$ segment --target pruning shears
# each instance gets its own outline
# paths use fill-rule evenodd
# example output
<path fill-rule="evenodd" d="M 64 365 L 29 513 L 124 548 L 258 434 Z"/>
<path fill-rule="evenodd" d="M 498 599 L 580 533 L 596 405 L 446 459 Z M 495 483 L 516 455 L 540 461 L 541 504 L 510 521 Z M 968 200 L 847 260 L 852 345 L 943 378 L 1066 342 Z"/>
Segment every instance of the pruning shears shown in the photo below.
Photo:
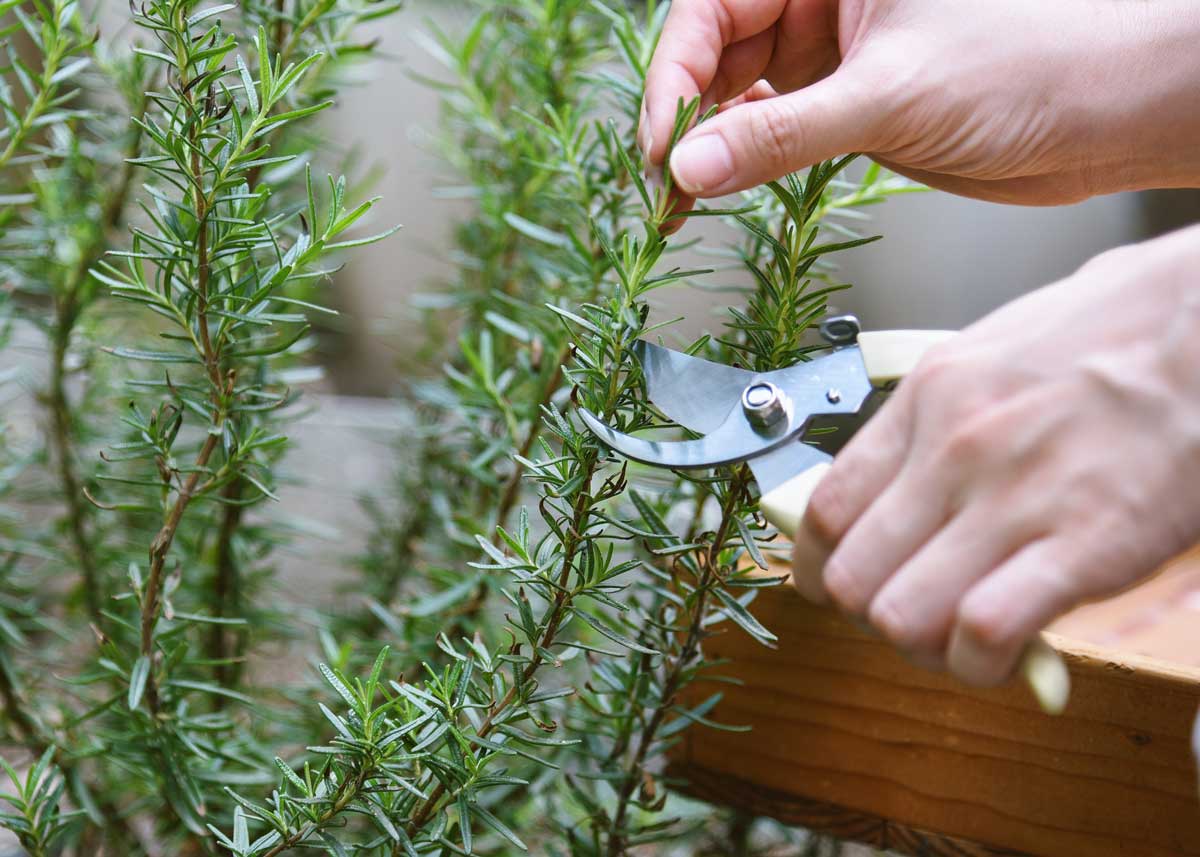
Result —
<path fill-rule="evenodd" d="M 609 448 L 632 461 L 678 470 L 703 469 L 743 462 L 748 465 L 760 489 L 760 508 L 765 518 L 787 536 L 797 532 L 811 494 L 829 468 L 834 456 L 887 398 L 898 382 L 914 368 L 928 349 L 954 335 L 952 331 L 910 330 L 863 332 L 853 315 L 827 318 L 820 326 L 820 335 L 832 348 L 813 359 L 764 373 L 717 363 L 640 340 L 635 345 L 649 400 L 669 419 L 699 436 L 693 439 L 669 441 L 640 438 L 616 430 L 585 409 L 579 411 L 584 424 Z M 1020 669 L 1046 712 L 1058 713 L 1066 706 L 1070 680 L 1059 654 L 1039 637 L 1026 648 Z"/>

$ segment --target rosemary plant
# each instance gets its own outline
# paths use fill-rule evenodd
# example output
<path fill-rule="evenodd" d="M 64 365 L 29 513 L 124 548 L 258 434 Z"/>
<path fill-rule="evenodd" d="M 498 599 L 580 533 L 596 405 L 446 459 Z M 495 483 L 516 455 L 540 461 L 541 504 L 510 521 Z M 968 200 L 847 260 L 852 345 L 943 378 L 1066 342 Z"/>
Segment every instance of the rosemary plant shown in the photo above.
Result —
<path fill-rule="evenodd" d="M 453 512 L 454 539 L 444 539 L 414 516 L 379 539 L 367 570 L 386 572 L 385 601 L 371 602 L 372 613 L 397 639 L 397 652 L 418 662 L 439 656 L 412 648 L 414 638 L 436 639 L 453 658 L 491 638 L 539 675 L 553 661 L 576 691 L 534 718 L 569 727 L 568 742 L 552 758 L 567 774 L 528 771 L 532 787 L 507 789 L 489 810 L 513 827 L 578 854 L 624 854 L 635 844 L 678 839 L 685 831 L 664 815 L 663 753 L 690 725 L 717 726 L 705 716 L 721 697 L 713 692 L 685 705 L 687 686 L 709 676 L 700 646 L 713 627 L 730 620 L 767 643 L 773 638 L 746 609 L 756 589 L 776 581 L 747 573 L 773 537 L 754 513 L 753 491 L 744 470 L 684 481 L 639 472 L 640 488 L 628 490 L 628 474 L 573 422 L 569 411 L 580 401 L 628 430 L 660 424 L 642 402 L 629 344 L 644 334 L 651 290 L 708 273 L 662 268 L 669 188 L 645 184 L 630 139 L 645 70 L 664 8 L 651 5 L 647 19 L 592 3 L 490 3 L 463 38 L 439 37 L 433 47 L 459 81 L 444 87 L 447 137 L 442 146 L 479 205 L 459 232 L 461 278 L 436 307 L 451 305 L 467 320 L 446 365 L 446 382 L 417 390 L 437 416 L 438 434 L 404 476 L 436 521 Z M 828 294 L 844 286 L 831 280 L 825 256 L 870 241 L 848 233 L 831 242 L 817 241 L 822 225 L 847 233 L 832 217 L 907 187 L 870 167 L 858 183 L 839 178 L 848 161 L 826 164 L 751 196 L 745 209 L 730 214 L 745 236 L 736 253 L 753 283 L 745 310 L 737 310 L 725 335 L 689 346 L 717 359 L 738 360 L 766 369 L 802 360 L 812 348 L 804 331 L 824 314 Z M 473 622 L 453 621 L 448 636 L 437 637 L 426 606 L 466 605 Z M 483 551 L 483 582 L 451 570 L 465 552 Z M 438 499 L 435 484 L 479 501 L 475 508 Z M 562 576 L 537 588 L 527 575 L 548 565 Z M 531 42 L 520 63 L 499 62 L 498 52 Z M 535 501 L 542 520 L 530 525 L 522 503 Z M 435 795 L 454 791 L 456 781 L 438 778 Z M 501 604 L 488 611 L 481 597 L 498 590 Z M 693 105 L 680 115 L 680 131 L 696 119 Z M 480 534 L 473 545 L 460 537 L 472 527 Z M 573 629 L 577 638 L 551 646 Z M 545 534 L 531 546 L 529 531 Z"/>
<path fill-rule="evenodd" d="M 431 331 L 425 370 L 401 394 L 416 426 L 389 496 L 372 502 L 377 531 L 359 566 L 362 607 L 321 618 L 319 686 L 260 680 L 253 669 L 268 642 L 302 635 L 267 587 L 282 531 L 258 511 L 277 496 L 288 433 L 300 414 L 295 385 L 312 367 L 310 322 L 342 255 L 381 236 L 359 237 L 373 202 L 353 202 L 345 179 L 317 179 L 331 150 L 312 121 L 338 92 L 345 64 L 372 50 L 369 25 L 399 8 L 388 0 L 145 0 L 130 7 L 131 40 L 96 37 L 89 8 L 66 0 L 0 4 L 41 65 L 29 65 L 13 45 L 0 171 L 5 246 L 58 250 L 6 254 L 5 318 L 40 332 L 47 348 L 40 443 L 0 445 L 0 570 L 0 747 L 9 781 L 0 820 L 32 855 L 232 854 L 239 857 L 546 853 L 614 857 L 647 848 L 748 853 L 753 820 L 702 810 L 673 792 L 665 754 L 687 729 L 741 728 L 714 721 L 721 668 L 703 657 L 710 634 L 746 632 L 768 645 L 774 637 L 751 613 L 776 536 L 755 513 L 755 489 L 744 467 L 685 477 L 627 466 L 582 428 L 573 411 L 583 405 L 625 431 L 672 428 L 646 401 L 633 343 L 662 336 L 694 353 L 767 370 L 805 359 L 814 347 L 805 334 L 840 287 L 827 257 L 867 242 L 839 220 L 906 187 L 871 166 L 852 182 L 838 160 L 744 196 L 733 209 L 696 211 L 734 228 L 716 271 L 688 269 L 672 260 L 695 243 L 676 237 L 669 176 L 650 182 L 632 140 L 644 76 L 666 8 L 574 0 L 482 0 L 469 27 L 427 40 L 448 69 L 438 147 L 473 210 L 456 228 L 453 283 L 422 302 Z M 718 279 L 743 284 L 727 326 L 689 343 L 649 320 L 659 290 Z M 35 528 L 23 508 L 49 499 L 54 525 Z M 681 103 L 673 140 L 707 117 Z"/>
<path fill-rule="evenodd" d="M 272 765 L 257 740 L 295 740 L 278 728 L 255 729 L 229 706 L 254 712 L 276 700 L 272 688 L 239 690 L 251 619 L 262 622 L 252 581 L 279 535 L 245 518 L 245 512 L 274 497 L 274 467 L 286 445 L 285 424 L 295 417 L 292 369 L 307 360 L 309 313 L 322 311 L 312 296 L 329 275 L 324 260 L 377 238 L 346 237 L 372 203 L 348 204 L 345 180 L 315 181 L 311 166 L 322 139 L 308 119 L 328 106 L 344 63 L 372 50 L 357 27 L 398 10 L 398 4 L 376 1 L 215 4 L 177 0 L 131 6 L 132 44 L 96 37 L 90 10 L 72 2 L 9 4 L 11 75 L 22 91 L 4 90 L 9 149 L 0 177 L 15 191 L 4 199 L 5 245 L 30 250 L 8 254 L 9 316 L 44 333 L 47 343 L 45 465 L 35 453 L 9 494 L 24 505 L 48 496 L 63 507 L 62 528 L 6 527 L 0 654 L 6 745 L 21 744 L 42 760 L 15 784 L 38 798 L 11 803 L 25 820 L 11 824 L 31 853 L 208 853 L 214 848 L 206 817 L 232 810 L 223 783 L 264 779 Z M 65 568 L 79 570 L 84 620 L 44 589 Z M 71 683 L 47 682 L 38 649 L 49 644 L 46 661 L 75 671 Z M 114 229 L 128 220 L 134 224 L 129 249 L 113 250 Z M 44 792 L 59 779 L 79 812 L 57 809 L 61 790 Z M 99 438 L 108 440 L 101 467 L 90 464 Z M 143 347 L 156 318 L 160 345 Z M 27 67 L 24 52 L 40 59 L 42 69 Z"/>

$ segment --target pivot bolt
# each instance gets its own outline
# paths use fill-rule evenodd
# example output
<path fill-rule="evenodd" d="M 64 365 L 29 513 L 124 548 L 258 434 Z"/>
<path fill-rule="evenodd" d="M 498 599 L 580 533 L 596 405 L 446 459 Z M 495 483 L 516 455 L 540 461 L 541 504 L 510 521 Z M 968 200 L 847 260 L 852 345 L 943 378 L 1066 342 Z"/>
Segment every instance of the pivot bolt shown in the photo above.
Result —
<path fill-rule="evenodd" d="M 788 414 L 790 403 L 785 394 L 773 383 L 762 381 L 750 385 L 744 390 L 742 398 L 743 411 L 752 426 L 760 432 L 772 427 Z"/>

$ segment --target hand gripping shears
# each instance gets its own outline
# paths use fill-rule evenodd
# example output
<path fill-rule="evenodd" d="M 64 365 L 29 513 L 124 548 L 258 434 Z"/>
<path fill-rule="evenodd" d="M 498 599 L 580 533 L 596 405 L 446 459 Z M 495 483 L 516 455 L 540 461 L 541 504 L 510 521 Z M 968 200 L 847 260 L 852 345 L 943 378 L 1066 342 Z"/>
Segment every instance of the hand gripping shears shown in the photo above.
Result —
<path fill-rule="evenodd" d="M 812 492 L 828 469 L 833 457 L 880 406 L 898 382 L 913 369 L 929 348 L 952 337 L 951 331 L 903 330 L 863 332 L 853 315 L 828 318 L 820 326 L 821 337 L 832 347 L 817 357 L 786 368 L 761 373 L 716 363 L 641 340 L 635 346 L 649 400 L 669 419 L 699 436 L 695 439 L 667 441 L 645 439 L 617 431 L 583 408 L 579 412 L 584 423 L 603 443 L 626 458 L 650 465 L 680 470 L 701 469 L 746 462 L 760 489 L 760 508 L 765 518 L 787 536 L 797 532 Z M 1069 694 L 1069 676 L 1058 653 L 1039 637 L 1025 651 L 1020 668 L 1044 709 L 1055 714 L 1064 708 Z"/>

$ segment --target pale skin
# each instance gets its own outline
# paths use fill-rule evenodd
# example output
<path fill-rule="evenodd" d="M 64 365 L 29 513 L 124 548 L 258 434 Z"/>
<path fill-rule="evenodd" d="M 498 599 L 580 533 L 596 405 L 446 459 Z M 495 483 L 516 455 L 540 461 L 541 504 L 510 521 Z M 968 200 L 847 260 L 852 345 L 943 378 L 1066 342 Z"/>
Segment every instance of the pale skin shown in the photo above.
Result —
<path fill-rule="evenodd" d="M 917 662 L 950 671 L 972 684 L 995 684 L 1009 677 L 1026 642 L 1055 617 L 1080 603 L 1132 586 L 1200 538 L 1200 231 L 1200 226 L 1100 255 L 1066 278 L 1004 306 L 929 354 L 875 418 L 847 445 L 814 493 L 796 542 L 793 581 L 802 594 L 863 618 Z M 687 207 L 693 198 L 719 197 L 851 151 L 862 152 L 897 172 L 953 193 L 1005 203 L 1049 206 L 1132 188 L 1200 187 L 1200 16 L 1193 0 L 841 0 L 675 0 L 648 74 L 639 140 L 650 164 L 662 164 L 677 102 L 699 96 L 722 112 L 685 135 L 669 165 Z"/>

